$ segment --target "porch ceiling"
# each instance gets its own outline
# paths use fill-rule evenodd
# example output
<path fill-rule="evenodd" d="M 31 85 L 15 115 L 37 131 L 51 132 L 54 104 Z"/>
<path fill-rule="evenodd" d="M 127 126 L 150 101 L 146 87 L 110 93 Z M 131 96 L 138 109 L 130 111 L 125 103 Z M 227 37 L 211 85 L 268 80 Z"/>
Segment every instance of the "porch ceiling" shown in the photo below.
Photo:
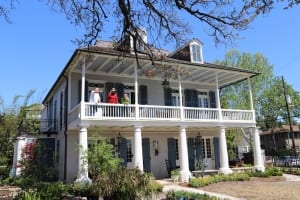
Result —
<path fill-rule="evenodd" d="M 207 63 L 199 64 L 173 59 L 167 57 L 162 60 L 154 62 L 158 65 L 170 66 L 184 71 L 187 75 L 181 76 L 182 83 L 200 83 L 203 85 L 215 85 L 216 75 L 217 73 L 219 88 L 253 77 L 259 74 L 252 71 Z M 88 59 L 86 59 L 86 74 L 104 74 L 125 77 L 134 77 L 134 67 L 137 61 L 133 55 L 123 55 L 118 52 L 92 51 L 87 52 L 83 50 L 85 53 L 89 53 Z M 151 61 L 144 57 L 140 57 L 138 61 L 139 62 L 138 75 L 140 79 L 143 78 L 147 79 L 160 80 L 164 79 L 163 75 L 157 68 L 153 68 Z M 81 58 L 77 59 L 74 59 L 73 71 L 82 72 Z M 173 78 L 170 78 L 169 81 L 177 81 Z M 151 77 L 145 75 L 150 72 Z M 80 54 L 82 57 L 84 54 Z"/>

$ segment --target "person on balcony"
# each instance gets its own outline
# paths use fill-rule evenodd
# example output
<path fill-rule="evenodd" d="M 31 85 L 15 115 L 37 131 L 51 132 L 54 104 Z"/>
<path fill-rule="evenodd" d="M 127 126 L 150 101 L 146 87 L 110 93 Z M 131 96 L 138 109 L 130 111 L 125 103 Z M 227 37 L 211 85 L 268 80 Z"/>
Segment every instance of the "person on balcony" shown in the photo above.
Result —
<path fill-rule="evenodd" d="M 118 104 L 118 95 L 115 88 L 112 88 L 108 94 L 107 97 L 107 103 L 116 104 Z M 121 112 L 120 108 L 116 106 L 109 106 L 108 113 L 109 111 L 109 116 L 114 116 L 112 117 L 119 116 L 120 116 Z"/>
<path fill-rule="evenodd" d="M 107 103 L 118 104 L 118 95 L 115 88 L 112 88 L 108 94 L 107 99 Z"/>
<path fill-rule="evenodd" d="M 90 114 L 93 116 L 97 115 L 98 116 L 102 115 L 102 109 L 100 108 L 98 104 L 102 103 L 101 102 L 101 97 L 102 89 L 101 89 L 97 87 L 96 89 L 95 87 L 95 89 L 91 91 L 89 101 L 91 103 L 92 103 L 94 104 L 90 106 Z"/>
<path fill-rule="evenodd" d="M 95 88 L 95 89 L 91 91 L 89 101 L 91 103 L 101 103 L 101 98 L 100 93 L 102 93 L 102 90 L 99 88 Z"/>
<path fill-rule="evenodd" d="M 121 98 L 121 102 L 124 106 L 124 113 L 123 111 L 124 117 L 128 117 L 130 112 L 130 107 L 129 109 L 128 104 L 130 104 L 130 100 L 127 93 L 124 93 L 123 97 Z"/>

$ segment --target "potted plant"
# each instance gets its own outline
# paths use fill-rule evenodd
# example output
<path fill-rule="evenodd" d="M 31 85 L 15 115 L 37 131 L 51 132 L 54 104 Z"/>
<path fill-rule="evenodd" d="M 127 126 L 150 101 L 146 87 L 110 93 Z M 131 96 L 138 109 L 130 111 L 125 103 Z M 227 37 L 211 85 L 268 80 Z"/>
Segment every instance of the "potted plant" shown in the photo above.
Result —
<path fill-rule="evenodd" d="M 175 169 L 171 171 L 171 178 L 173 182 L 179 182 L 180 174 L 180 173 L 179 169 Z"/>

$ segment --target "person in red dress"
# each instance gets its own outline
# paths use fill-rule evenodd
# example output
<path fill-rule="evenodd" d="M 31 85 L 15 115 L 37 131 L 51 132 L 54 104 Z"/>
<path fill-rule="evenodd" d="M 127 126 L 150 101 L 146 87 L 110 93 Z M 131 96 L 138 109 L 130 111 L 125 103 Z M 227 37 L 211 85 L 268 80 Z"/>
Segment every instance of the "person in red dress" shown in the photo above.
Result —
<path fill-rule="evenodd" d="M 107 103 L 109 103 L 118 104 L 118 95 L 115 88 L 112 88 L 108 94 L 107 99 Z"/>

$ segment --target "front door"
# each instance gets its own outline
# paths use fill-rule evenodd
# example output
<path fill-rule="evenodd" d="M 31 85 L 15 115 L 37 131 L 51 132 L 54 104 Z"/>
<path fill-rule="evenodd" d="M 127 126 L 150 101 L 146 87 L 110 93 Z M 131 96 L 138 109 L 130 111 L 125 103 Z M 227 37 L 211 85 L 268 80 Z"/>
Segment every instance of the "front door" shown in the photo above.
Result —
<path fill-rule="evenodd" d="M 213 145 L 213 139 L 210 137 L 203 137 L 202 140 L 202 153 L 203 157 L 206 167 L 205 169 L 214 169 L 215 165 L 214 167 L 214 162 L 212 149 Z"/>

